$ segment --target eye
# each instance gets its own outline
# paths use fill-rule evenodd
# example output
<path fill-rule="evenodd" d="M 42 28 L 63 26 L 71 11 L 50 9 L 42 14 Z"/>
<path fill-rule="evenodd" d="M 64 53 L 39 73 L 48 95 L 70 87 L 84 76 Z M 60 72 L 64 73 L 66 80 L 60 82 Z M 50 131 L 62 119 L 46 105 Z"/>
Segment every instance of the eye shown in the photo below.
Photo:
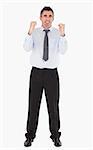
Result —
<path fill-rule="evenodd" d="M 44 15 L 44 17 L 47 17 L 47 15 Z"/>
<path fill-rule="evenodd" d="M 52 15 L 49 15 L 49 17 L 52 17 Z"/>

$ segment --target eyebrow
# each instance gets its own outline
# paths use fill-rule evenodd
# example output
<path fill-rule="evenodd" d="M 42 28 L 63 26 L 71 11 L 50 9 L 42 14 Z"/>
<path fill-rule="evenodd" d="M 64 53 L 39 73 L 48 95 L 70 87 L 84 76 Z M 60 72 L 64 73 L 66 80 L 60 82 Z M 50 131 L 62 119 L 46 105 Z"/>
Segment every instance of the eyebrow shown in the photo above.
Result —
<path fill-rule="evenodd" d="M 43 16 L 48 16 L 46 14 Z M 50 18 L 52 15 L 49 15 Z"/>

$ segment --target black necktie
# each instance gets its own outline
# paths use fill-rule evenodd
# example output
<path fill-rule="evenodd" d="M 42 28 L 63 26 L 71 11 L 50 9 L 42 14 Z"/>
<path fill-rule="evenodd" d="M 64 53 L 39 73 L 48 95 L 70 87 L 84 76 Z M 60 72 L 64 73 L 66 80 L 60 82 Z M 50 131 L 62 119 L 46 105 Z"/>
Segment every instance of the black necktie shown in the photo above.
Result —
<path fill-rule="evenodd" d="M 46 62 L 48 59 L 48 52 L 49 54 L 48 49 L 49 49 L 48 40 L 48 32 L 51 30 L 42 30 L 45 31 L 44 43 L 43 52 L 43 58 Z"/>

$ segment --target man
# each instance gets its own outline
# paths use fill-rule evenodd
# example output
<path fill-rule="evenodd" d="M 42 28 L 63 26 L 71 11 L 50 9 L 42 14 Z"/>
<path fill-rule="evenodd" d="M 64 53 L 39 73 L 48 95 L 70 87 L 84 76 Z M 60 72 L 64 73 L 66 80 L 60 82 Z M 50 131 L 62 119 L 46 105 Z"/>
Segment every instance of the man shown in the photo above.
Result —
<path fill-rule="evenodd" d="M 62 145 L 60 139 L 61 132 L 59 132 L 60 126 L 59 105 L 59 77 L 57 69 L 58 65 L 59 55 L 59 53 L 64 54 L 67 48 L 67 42 L 65 38 L 65 33 L 64 28 L 66 27 L 62 23 L 57 26 L 59 26 L 59 30 L 55 28 L 52 27 L 52 23 L 54 19 L 54 11 L 49 7 L 45 7 L 41 10 L 40 15 L 40 19 L 42 23 L 41 27 L 35 29 L 36 23 L 35 21 L 31 22 L 27 37 L 26 38 L 24 44 L 24 49 L 27 51 L 31 51 L 31 62 L 32 68 L 30 77 L 29 92 L 29 106 L 27 124 L 27 133 L 25 134 L 26 138 L 26 141 L 24 142 L 24 146 L 28 147 L 29 145 L 30 147 L 36 135 L 36 133 L 38 122 L 39 112 L 42 95 L 43 90 L 44 88 L 46 99 L 48 112 L 49 118 L 49 127 L 51 134 L 50 138 L 51 138 L 54 143 L 55 146 L 60 146 Z"/>

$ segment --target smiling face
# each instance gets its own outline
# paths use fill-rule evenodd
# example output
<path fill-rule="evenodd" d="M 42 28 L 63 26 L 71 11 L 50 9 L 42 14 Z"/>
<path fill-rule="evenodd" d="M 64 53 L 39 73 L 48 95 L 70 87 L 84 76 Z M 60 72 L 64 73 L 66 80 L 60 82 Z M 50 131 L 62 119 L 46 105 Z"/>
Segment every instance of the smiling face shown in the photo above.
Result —
<path fill-rule="evenodd" d="M 54 13 L 53 15 L 52 11 L 50 11 L 44 10 L 40 17 L 41 23 L 42 21 L 42 26 L 46 29 L 51 27 L 52 25 L 52 23 L 54 19 Z"/>

